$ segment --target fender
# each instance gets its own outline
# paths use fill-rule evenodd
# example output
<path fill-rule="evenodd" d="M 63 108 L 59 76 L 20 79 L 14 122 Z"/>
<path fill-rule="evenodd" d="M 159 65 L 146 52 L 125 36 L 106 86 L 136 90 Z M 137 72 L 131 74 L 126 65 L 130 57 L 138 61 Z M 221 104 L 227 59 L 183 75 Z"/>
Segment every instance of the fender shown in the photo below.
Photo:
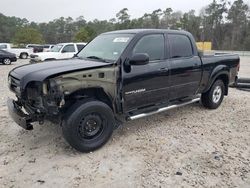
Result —
<path fill-rule="evenodd" d="M 228 79 L 227 80 L 228 83 L 230 71 L 229 67 L 228 67 L 225 65 L 219 65 L 215 67 L 212 72 L 208 81 L 208 83 L 206 87 L 203 92 L 207 92 L 211 87 L 212 85 L 218 77 L 223 76 L 224 76 Z M 226 92 L 227 94 L 227 91 Z"/>

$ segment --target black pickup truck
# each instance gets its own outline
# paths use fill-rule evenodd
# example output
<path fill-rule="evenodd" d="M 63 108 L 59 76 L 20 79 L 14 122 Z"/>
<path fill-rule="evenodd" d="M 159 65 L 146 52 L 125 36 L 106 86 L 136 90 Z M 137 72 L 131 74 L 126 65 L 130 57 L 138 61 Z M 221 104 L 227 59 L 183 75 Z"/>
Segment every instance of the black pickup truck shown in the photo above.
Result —
<path fill-rule="evenodd" d="M 194 38 L 190 33 L 181 31 L 145 29 L 127 30 L 110 32 L 99 35 L 72 59 L 55 61 L 37 64 L 20 66 L 11 71 L 8 78 L 10 90 L 16 94 L 16 100 L 8 99 L 8 106 L 10 115 L 17 124 L 27 130 L 33 129 L 32 122 L 43 123 L 45 119 L 56 123 L 61 124 L 64 137 L 72 147 L 82 152 L 92 151 L 100 147 L 107 142 L 115 128 L 123 122 L 140 118 L 199 101 L 207 108 L 214 109 L 219 107 L 225 95 L 228 95 L 228 87 L 236 81 L 239 68 L 239 55 L 216 55 L 206 56 L 197 50 Z"/>

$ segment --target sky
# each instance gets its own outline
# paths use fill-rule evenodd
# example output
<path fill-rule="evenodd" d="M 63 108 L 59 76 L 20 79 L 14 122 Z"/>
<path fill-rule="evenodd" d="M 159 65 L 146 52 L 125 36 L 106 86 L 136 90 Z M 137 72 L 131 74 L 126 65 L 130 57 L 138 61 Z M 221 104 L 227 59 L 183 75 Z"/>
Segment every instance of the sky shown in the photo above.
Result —
<path fill-rule="evenodd" d="M 88 21 L 95 19 L 103 20 L 107 19 L 108 20 L 115 17 L 116 13 L 123 8 L 128 8 L 130 14 L 132 18 L 137 18 L 142 16 L 146 13 L 150 13 L 154 10 L 161 8 L 163 10 L 170 7 L 175 11 L 179 10 L 185 12 L 186 12 L 192 9 L 196 10 L 198 12 L 205 6 L 212 2 L 212 0 L 1 0 L 0 5 L 0 13 L 1 13 L 7 16 L 14 16 L 22 18 L 26 18 L 30 21 L 41 22 L 47 22 L 62 16 L 67 17 L 69 16 L 75 19 L 80 16 L 84 16 L 84 18 Z M 245 0 L 246 3 L 250 4 L 250 0 Z M 234 0 L 229 0 L 232 2 Z"/>

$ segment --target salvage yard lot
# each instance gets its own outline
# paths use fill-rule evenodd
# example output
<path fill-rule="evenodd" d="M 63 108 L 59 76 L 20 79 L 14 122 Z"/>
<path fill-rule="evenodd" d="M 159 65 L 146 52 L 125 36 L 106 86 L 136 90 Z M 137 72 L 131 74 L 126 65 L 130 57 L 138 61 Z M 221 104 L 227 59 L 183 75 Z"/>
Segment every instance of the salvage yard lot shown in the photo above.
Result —
<path fill-rule="evenodd" d="M 212 111 L 204 109 L 201 105 L 195 104 L 187 106 L 150 117 L 127 123 L 114 132 L 112 139 L 102 148 L 95 152 L 87 154 L 78 153 L 67 144 L 62 137 L 60 126 L 49 123 L 42 125 L 35 124 L 34 130 L 30 132 L 21 129 L 9 118 L 6 105 L 7 98 L 13 96 L 9 91 L 7 85 L 7 75 L 12 68 L 27 63 L 27 60 L 19 60 L 11 66 L 0 65 L 0 183 L 0 187 L 92 187 L 154 187 L 230 187 L 250 187 L 250 93 L 230 88 L 229 95 L 218 110 Z M 241 61 L 241 69 L 240 76 L 250 77 L 250 58 L 243 57 Z"/>

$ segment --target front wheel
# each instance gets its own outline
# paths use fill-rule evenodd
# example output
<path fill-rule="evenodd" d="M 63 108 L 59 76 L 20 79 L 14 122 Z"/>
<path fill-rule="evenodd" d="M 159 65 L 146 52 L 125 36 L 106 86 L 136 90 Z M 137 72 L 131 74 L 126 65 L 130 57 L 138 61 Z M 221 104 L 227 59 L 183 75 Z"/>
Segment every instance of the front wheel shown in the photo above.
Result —
<path fill-rule="evenodd" d="M 114 127 L 115 123 L 113 113 L 110 107 L 106 104 L 102 102 L 95 100 L 86 100 L 88 101 L 83 101 L 74 105 L 70 108 L 62 125 L 62 129 L 64 137 L 66 140 L 72 147 L 81 152 L 87 152 L 95 150 L 102 146 L 108 141 L 112 134 Z"/>
<path fill-rule="evenodd" d="M 6 58 L 3 60 L 3 64 L 8 65 L 12 64 L 11 63 L 11 60 L 8 58 Z"/>
<path fill-rule="evenodd" d="M 208 92 L 202 94 L 201 100 L 203 105 L 207 108 L 212 109 L 217 109 L 221 104 L 224 98 L 225 92 L 225 86 L 222 80 L 216 80 Z"/>

